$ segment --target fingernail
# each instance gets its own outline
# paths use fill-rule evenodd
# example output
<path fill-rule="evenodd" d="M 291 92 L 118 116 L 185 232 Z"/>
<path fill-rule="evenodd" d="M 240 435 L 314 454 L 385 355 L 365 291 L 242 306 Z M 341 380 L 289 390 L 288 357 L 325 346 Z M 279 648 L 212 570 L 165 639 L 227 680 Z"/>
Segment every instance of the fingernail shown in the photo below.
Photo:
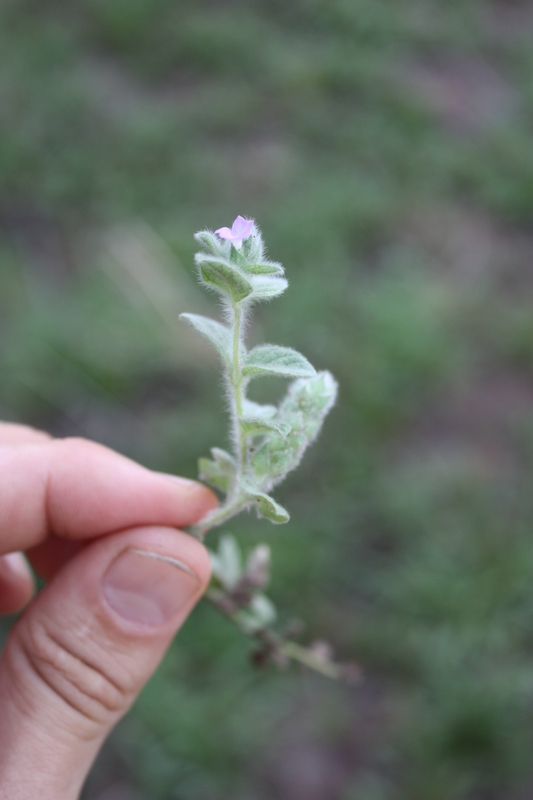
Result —
<path fill-rule="evenodd" d="M 192 569 L 186 564 L 176 559 L 159 554 L 130 548 L 121 553 L 110 566 L 104 577 L 104 594 L 110 607 L 126 620 L 154 627 L 169 621 L 182 609 L 188 605 L 201 589 L 201 582 Z"/>

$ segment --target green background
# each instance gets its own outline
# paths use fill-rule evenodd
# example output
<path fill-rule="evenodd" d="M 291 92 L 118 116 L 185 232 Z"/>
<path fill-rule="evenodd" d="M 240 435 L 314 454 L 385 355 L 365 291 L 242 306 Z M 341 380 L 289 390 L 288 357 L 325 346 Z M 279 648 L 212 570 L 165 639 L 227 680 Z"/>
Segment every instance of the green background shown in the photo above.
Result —
<path fill-rule="evenodd" d="M 226 423 L 217 360 L 196 334 L 177 319 L 181 310 L 216 315 L 216 302 L 198 288 L 192 262 L 195 230 L 230 225 L 237 213 L 257 219 L 272 257 L 285 265 L 291 288 L 282 298 L 259 309 L 249 339 L 293 346 L 340 381 L 340 400 L 301 467 L 275 494 L 293 517 L 285 528 L 244 516 L 229 526 L 244 546 L 266 539 L 273 548 L 274 579 L 271 591 L 284 622 L 296 615 L 308 623 L 303 639 L 327 638 L 342 658 L 356 660 L 365 672 L 361 685 L 350 689 L 301 673 L 256 672 L 247 662 L 249 646 L 211 607 L 199 607 L 131 713 L 107 743 L 87 784 L 83 800 L 525 800 L 533 796 L 533 374 L 533 84 L 532 7 L 526 0 L 218 0 L 5 0 L 0 13 L 0 414 L 5 419 L 30 423 L 56 434 L 92 437 L 156 469 L 195 477 L 197 457 L 226 444 Z M 282 385 L 264 382 L 263 397 L 278 397 Z"/>

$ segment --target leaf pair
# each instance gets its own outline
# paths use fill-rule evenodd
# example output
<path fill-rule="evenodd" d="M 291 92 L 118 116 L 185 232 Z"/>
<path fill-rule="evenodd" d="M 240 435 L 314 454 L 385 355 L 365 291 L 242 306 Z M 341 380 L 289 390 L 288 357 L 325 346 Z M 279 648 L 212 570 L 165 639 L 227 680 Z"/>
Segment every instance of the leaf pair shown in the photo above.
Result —
<path fill-rule="evenodd" d="M 206 253 L 198 253 L 195 258 L 201 278 L 204 284 L 230 300 L 232 305 L 239 303 L 247 298 L 259 301 L 273 298 L 283 293 L 289 284 L 283 276 L 283 267 L 272 262 L 264 262 L 257 264 L 248 264 L 240 266 L 232 262 L 227 258 Z"/>
<path fill-rule="evenodd" d="M 246 379 L 261 376 L 273 376 L 286 378 L 311 377 L 317 373 L 307 359 L 299 353 L 291 348 L 267 344 L 258 346 L 246 354 L 241 372 Z M 180 318 L 185 319 L 211 342 L 217 349 L 227 367 L 231 372 L 232 366 L 232 333 L 230 329 L 217 321 L 200 315 L 185 313 Z"/>
<path fill-rule="evenodd" d="M 204 458 L 199 459 L 199 478 L 217 489 L 227 494 L 235 488 L 242 497 L 243 505 L 255 506 L 258 516 L 266 518 L 276 524 L 282 524 L 289 520 L 288 512 L 271 497 L 250 481 L 242 477 L 237 478 L 237 470 L 235 462 L 231 455 L 219 448 L 211 448 L 212 459 Z"/>

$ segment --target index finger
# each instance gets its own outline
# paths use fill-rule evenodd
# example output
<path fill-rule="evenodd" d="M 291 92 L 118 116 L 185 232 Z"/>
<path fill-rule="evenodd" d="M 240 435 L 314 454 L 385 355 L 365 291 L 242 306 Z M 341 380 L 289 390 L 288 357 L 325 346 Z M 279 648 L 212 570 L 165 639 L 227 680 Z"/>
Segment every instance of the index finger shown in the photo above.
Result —
<path fill-rule="evenodd" d="M 131 527 L 146 525 L 159 525 L 180 528 L 196 522 L 217 504 L 216 496 L 200 483 L 151 471 L 105 447 L 82 439 L 49 440 L 38 444 L 23 444 L 16 447 L 0 446 L 0 554 L 34 547 L 52 534 L 71 540 L 83 541 Z"/>

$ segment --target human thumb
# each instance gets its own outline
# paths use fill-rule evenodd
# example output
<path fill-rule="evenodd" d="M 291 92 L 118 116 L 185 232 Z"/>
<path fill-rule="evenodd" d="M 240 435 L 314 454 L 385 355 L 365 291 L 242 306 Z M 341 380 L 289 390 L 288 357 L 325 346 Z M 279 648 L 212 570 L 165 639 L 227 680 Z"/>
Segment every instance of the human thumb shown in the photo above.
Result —
<path fill-rule="evenodd" d="M 172 639 L 203 592 L 209 579 L 209 557 L 201 542 L 182 532 L 163 527 L 134 528 L 94 541 L 67 563 L 24 612 L 9 636 L 0 663 L 0 799 L 5 800 L 76 800 L 96 754 L 108 733 L 129 707 L 159 662 Z"/>

